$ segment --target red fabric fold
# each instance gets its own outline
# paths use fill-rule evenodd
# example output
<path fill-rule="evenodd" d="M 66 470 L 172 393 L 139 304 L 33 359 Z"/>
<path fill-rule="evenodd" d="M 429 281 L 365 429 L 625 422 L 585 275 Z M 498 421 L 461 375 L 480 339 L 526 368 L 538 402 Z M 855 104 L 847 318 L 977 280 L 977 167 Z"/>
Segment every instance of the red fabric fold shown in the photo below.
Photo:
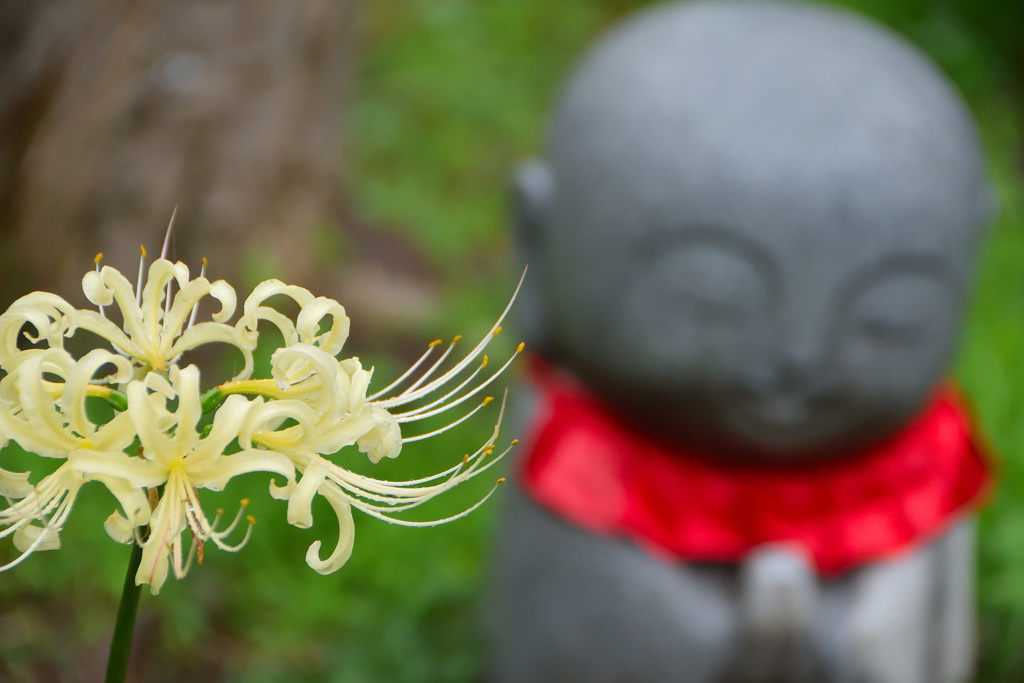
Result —
<path fill-rule="evenodd" d="M 933 538 L 985 495 L 991 480 L 988 467 L 975 443 L 967 414 L 954 388 L 946 386 L 911 424 L 891 439 L 867 451 L 838 461 L 797 468 L 774 468 L 725 464 L 689 451 L 671 450 L 641 436 L 617 419 L 607 407 L 568 378 L 542 368 L 534 376 L 543 398 L 527 446 L 522 483 L 530 496 L 557 515 L 591 532 L 627 538 L 658 555 L 684 561 L 738 562 L 757 546 L 769 543 L 795 543 L 809 555 L 821 575 L 836 576 L 860 565 L 885 558 Z"/>

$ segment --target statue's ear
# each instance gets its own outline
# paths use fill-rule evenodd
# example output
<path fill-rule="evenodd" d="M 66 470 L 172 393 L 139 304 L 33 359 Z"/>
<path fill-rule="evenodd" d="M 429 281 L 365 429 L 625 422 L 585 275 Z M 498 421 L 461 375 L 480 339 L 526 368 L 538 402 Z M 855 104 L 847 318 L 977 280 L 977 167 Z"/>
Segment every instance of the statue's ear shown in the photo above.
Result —
<path fill-rule="evenodd" d="M 554 179 L 549 167 L 542 161 L 536 159 L 520 163 L 513 172 L 511 180 L 511 214 L 514 237 L 520 260 L 529 268 L 516 304 L 517 317 L 522 336 L 533 350 L 543 353 L 548 331 L 544 291 L 544 284 L 546 280 L 544 251 L 547 233 L 550 228 L 549 216 L 554 190 Z"/>

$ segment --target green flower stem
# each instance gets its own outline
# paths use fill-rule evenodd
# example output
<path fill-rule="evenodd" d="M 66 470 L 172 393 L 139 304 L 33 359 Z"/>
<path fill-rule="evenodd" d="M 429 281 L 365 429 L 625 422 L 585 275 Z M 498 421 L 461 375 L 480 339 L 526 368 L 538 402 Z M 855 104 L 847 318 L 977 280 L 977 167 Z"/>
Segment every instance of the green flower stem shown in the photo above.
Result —
<path fill-rule="evenodd" d="M 227 396 L 220 387 L 216 387 L 203 394 L 200 400 L 201 407 L 203 414 L 209 414 L 218 408 L 225 400 Z"/>
<path fill-rule="evenodd" d="M 135 579 L 142 557 L 142 549 L 137 543 L 133 543 L 118 610 L 108 660 L 105 683 L 125 683 L 141 590 L 141 586 L 137 585 Z"/>
<path fill-rule="evenodd" d="M 281 390 L 273 378 L 261 379 L 235 380 L 224 383 L 206 392 L 201 398 L 202 413 L 207 414 L 217 409 L 226 399 L 228 395 L 238 394 L 258 396 L 274 399 L 283 399 L 295 395 L 286 390 Z"/>

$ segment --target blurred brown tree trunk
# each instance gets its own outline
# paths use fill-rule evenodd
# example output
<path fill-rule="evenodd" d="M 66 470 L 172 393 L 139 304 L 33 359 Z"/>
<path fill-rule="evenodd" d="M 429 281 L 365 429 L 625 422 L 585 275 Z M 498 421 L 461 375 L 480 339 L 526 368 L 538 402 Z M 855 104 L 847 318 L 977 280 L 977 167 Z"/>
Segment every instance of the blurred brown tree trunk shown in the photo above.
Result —
<path fill-rule="evenodd" d="M 313 244 L 339 220 L 341 105 L 352 55 L 354 0 L 223 0 L 3 0 L 0 4 L 0 309 L 29 289 L 46 287 L 80 301 L 80 279 L 96 252 L 103 252 L 105 262 L 132 273 L 140 244 L 156 251 L 174 205 L 179 206 L 173 255 L 198 270 L 201 255 L 211 258 L 211 277 L 235 277 L 245 259 L 271 260 L 277 276 L 308 282 L 317 278 Z"/>

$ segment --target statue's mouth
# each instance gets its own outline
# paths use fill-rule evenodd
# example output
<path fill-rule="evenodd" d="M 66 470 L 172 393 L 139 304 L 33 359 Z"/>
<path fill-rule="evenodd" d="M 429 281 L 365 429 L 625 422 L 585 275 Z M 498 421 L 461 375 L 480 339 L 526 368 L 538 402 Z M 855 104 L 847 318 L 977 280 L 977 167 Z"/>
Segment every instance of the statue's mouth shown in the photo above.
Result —
<path fill-rule="evenodd" d="M 819 401 L 801 394 L 792 394 L 762 396 L 736 400 L 725 411 L 729 428 L 738 436 L 757 445 L 772 449 L 801 451 L 816 446 L 836 432 L 842 413 L 840 404 L 830 401 Z"/>

